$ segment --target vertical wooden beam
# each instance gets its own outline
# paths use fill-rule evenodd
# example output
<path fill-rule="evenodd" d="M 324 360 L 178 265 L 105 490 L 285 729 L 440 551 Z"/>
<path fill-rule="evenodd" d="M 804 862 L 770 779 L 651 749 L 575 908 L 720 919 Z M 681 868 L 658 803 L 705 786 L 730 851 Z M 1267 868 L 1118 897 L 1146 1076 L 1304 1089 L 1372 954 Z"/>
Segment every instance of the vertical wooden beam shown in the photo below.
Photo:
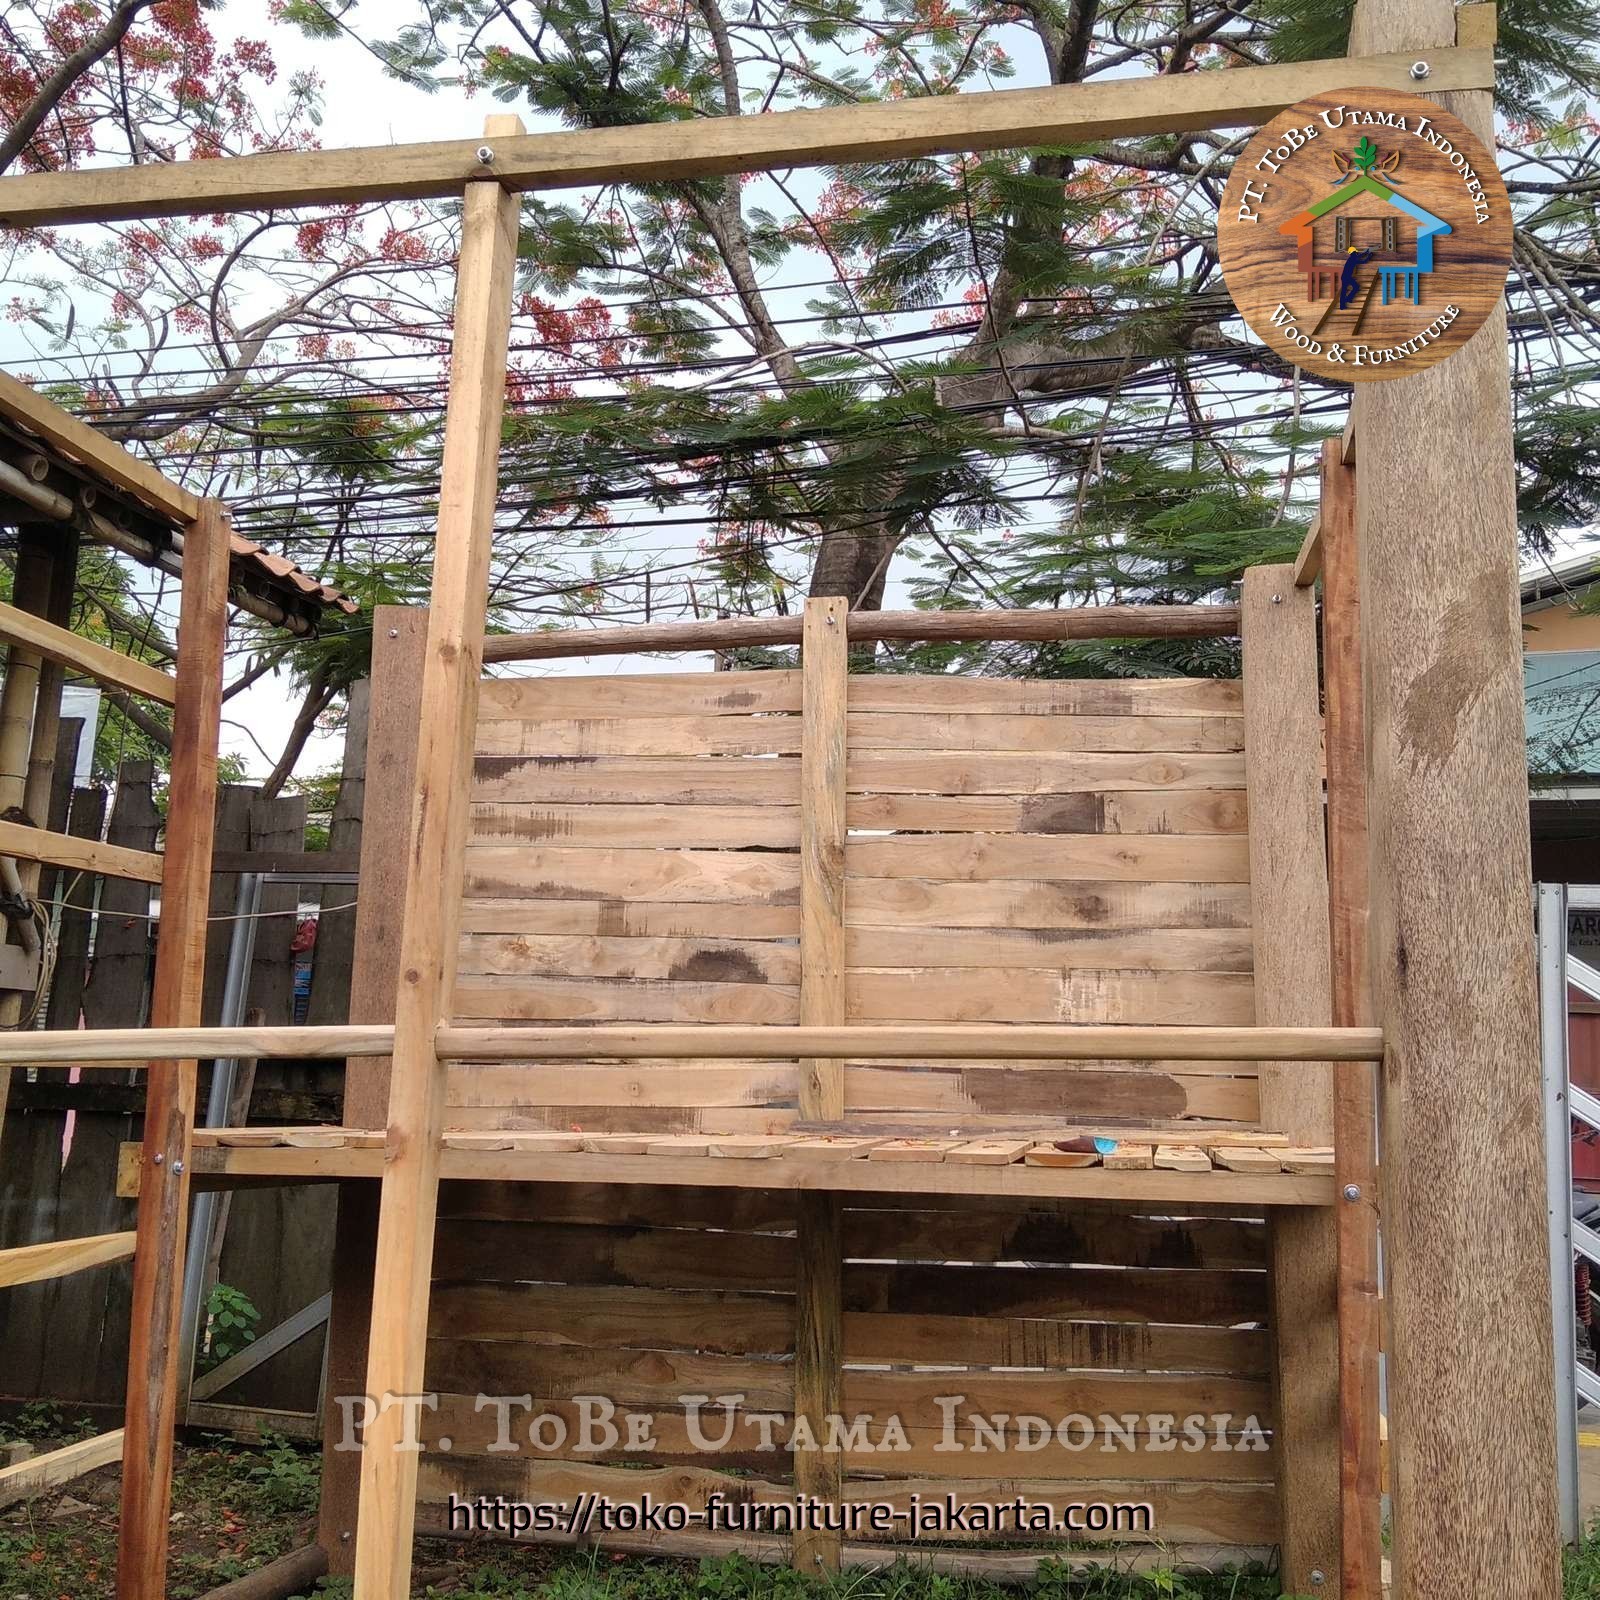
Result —
<path fill-rule="evenodd" d="M 1338 1070 L 1334 1089 L 1335 1161 L 1337 1183 L 1338 1295 L 1341 1423 L 1341 1600 L 1381 1600 L 1380 1319 L 1375 1076 L 1369 1063 L 1351 1063 Z M 1367 964 L 1368 848 L 1358 553 L 1355 536 L 1356 470 L 1343 464 L 1340 441 L 1328 440 L 1322 450 L 1320 520 L 1323 531 L 1323 659 L 1326 724 L 1327 817 L 1332 975 L 1332 1022 L 1337 1026 L 1366 1026 L 1372 1018 Z"/>
<path fill-rule="evenodd" d="M 190 1060 L 152 1063 L 149 1068 L 134 1262 L 117 1592 L 120 1600 L 164 1600 L 174 1423 L 179 1387 L 179 1328 L 189 1177 L 189 1145 L 195 1102 L 196 1062 Z M 150 1010 L 151 1026 L 194 1026 L 200 1024 L 213 831 L 229 568 L 229 524 L 221 504 L 204 501 L 199 518 L 186 530 L 180 606 L 177 682 L 161 894 L 161 921 Z"/>
<path fill-rule="evenodd" d="M 491 180 L 469 183 L 465 198 L 430 615 L 422 677 L 412 845 L 408 868 L 398 990 L 366 1390 L 379 1408 L 364 1433 L 354 1580 L 362 1600 L 408 1600 L 419 1451 L 405 1440 L 415 1417 L 402 1399 L 422 1392 L 444 1101 L 444 1072 L 434 1050 L 434 1035 L 449 1006 L 456 967 L 468 809 L 503 413 L 519 203 Z M 488 117 L 485 130 L 489 138 L 522 132 L 519 117 Z"/>
<path fill-rule="evenodd" d="M 801 969 L 800 1020 L 803 1025 L 841 1024 L 847 1021 L 844 930 L 847 649 L 845 598 L 808 599 L 804 610 L 802 656 L 803 700 L 801 818 Z M 844 1064 L 835 1060 L 806 1060 L 801 1063 L 800 1110 L 804 1120 L 837 1121 L 844 1117 Z"/>
<path fill-rule="evenodd" d="M 382 606 L 374 611 L 370 702 L 361 821 L 359 882 L 347 1022 L 392 1022 L 399 975 L 406 864 L 410 856 L 413 797 L 428 616 L 424 608 Z M 353 1573 L 359 1504 L 360 1454 L 340 1448 L 346 1419 L 339 1398 L 364 1395 L 379 1209 L 379 1185 L 367 1181 L 341 1183 L 334 1243 L 318 1537 L 334 1576 Z M 390 1058 L 351 1059 L 346 1067 L 343 1121 L 349 1127 L 374 1128 L 386 1125 Z"/>
<path fill-rule="evenodd" d="M 1561 1592 L 1556 1477 L 1553 1336 L 1550 1318 L 1519 600 L 1516 496 L 1506 323 L 1503 304 L 1451 359 L 1401 381 L 1357 385 L 1352 401 L 1361 481 L 1357 507 L 1365 668 L 1371 877 L 1370 953 L 1375 1013 L 1387 1039 L 1380 1100 L 1395 1583 L 1400 1600 L 1492 1594 L 1551 1600 Z M 1350 49 L 1426 53 L 1457 39 L 1452 0 L 1357 0 Z M 1490 94 L 1444 93 L 1438 100 L 1494 149 Z M 1480 26 L 1478 8 L 1463 9 L 1462 27 Z"/>
<path fill-rule="evenodd" d="M 802 651 L 803 713 L 801 791 L 801 1023 L 815 1025 L 841 1024 L 847 1021 L 844 914 L 848 653 L 844 598 L 809 598 L 805 604 Z M 827 1191 L 798 1194 L 795 1401 L 796 1418 L 804 1418 L 820 1447 L 793 1453 L 796 1495 L 835 1507 L 843 1496 L 843 1457 L 837 1449 L 820 1448 L 842 1404 L 842 1236 L 840 1196 Z M 803 1119 L 837 1121 L 844 1117 L 844 1062 L 811 1059 L 800 1061 L 800 1108 Z M 796 1529 L 791 1559 L 800 1571 L 837 1570 L 842 1550 L 839 1532 L 804 1524 Z"/>
<path fill-rule="evenodd" d="M 1320 781 L 1321 741 L 1313 591 L 1295 586 L 1293 565 L 1251 567 L 1244 576 L 1242 621 L 1245 725 L 1256 1023 L 1326 1026 L 1331 1014 L 1328 890 Z M 1277 1430 L 1284 1592 L 1328 1595 L 1338 1566 L 1339 1422 L 1335 1219 L 1326 1208 L 1275 1209 L 1270 1227 Z M 1327 1146 L 1333 1133 L 1333 1072 L 1330 1065 L 1290 1067 L 1268 1063 L 1261 1067 L 1262 1121 L 1300 1145 Z"/>

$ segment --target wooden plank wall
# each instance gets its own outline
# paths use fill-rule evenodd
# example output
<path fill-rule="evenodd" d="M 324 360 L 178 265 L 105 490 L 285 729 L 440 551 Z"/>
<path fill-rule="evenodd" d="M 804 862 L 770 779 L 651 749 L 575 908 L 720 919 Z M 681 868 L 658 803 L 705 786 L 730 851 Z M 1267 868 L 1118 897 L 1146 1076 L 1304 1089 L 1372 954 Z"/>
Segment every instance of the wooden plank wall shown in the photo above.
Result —
<path fill-rule="evenodd" d="M 74 1084 L 66 1068 L 14 1076 L 0 1147 L 0 1248 L 132 1228 L 134 1206 L 115 1194 L 118 1147 L 139 1137 L 144 1094 L 142 1074 L 94 1074 Z M 0 1299 L 0 1401 L 40 1398 L 121 1411 L 129 1331 L 129 1273 L 123 1267 L 8 1290 Z M 134 1027 L 145 1021 L 154 948 L 149 884 L 68 874 L 73 907 L 98 906 L 98 919 L 79 909 L 66 913 L 49 1008 L 51 1026 Z M 221 1263 L 221 1280 L 243 1289 L 261 1313 L 259 1331 L 266 1331 L 328 1291 L 334 1195 L 324 1186 L 238 1191 L 231 1198 Z M 51 826 L 135 849 L 156 849 L 161 821 L 149 763 L 125 762 L 114 790 L 70 787 L 75 749 L 63 744 L 56 763 L 62 789 Z M 270 1062 L 256 1070 L 252 1105 L 254 1120 L 276 1124 L 338 1121 L 343 1072 L 338 1062 Z M 243 853 L 304 849 L 304 799 L 263 800 L 253 789 L 229 786 L 218 795 L 217 848 Z M 321 1371 L 321 1340 L 308 1336 L 226 1392 L 227 1402 L 288 1411 L 314 1410 Z M 344 1021 L 353 915 L 331 910 L 356 898 L 353 885 L 327 889 L 313 970 L 312 1021 Z M 276 1024 L 291 1021 L 294 915 L 260 922 L 246 1005 Z M 333 843 L 344 848 L 360 836 L 360 739 L 341 785 Z M 210 932 L 205 1021 L 216 1023 L 231 922 L 218 922 Z M 235 911 L 237 876 L 227 873 L 214 879 L 213 911 L 226 918 Z M 282 886 L 264 891 L 265 910 L 292 910 L 296 891 Z M 209 1074 L 202 1067 L 202 1105 Z"/>
<path fill-rule="evenodd" d="M 846 1004 L 853 1020 L 1253 1021 L 1241 689 L 1236 682 L 1010 682 L 858 675 L 848 680 Z M 1258 1213 L 1171 1216 L 1107 1204 L 848 1197 L 843 1205 L 844 1413 L 871 1412 L 870 1439 L 899 1414 L 908 1448 L 846 1451 L 844 1497 L 905 1500 L 911 1493 L 1149 1500 L 1159 1541 L 1190 1547 L 1267 1547 L 1279 1533 L 1271 1429 L 1265 1225 Z M 484 684 L 455 1015 L 470 1021 L 795 1021 L 799 1015 L 801 677 L 777 671 L 521 679 Z M 425 1423 L 421 1522 L 438 1526 L 451 1493 L 569 1500 L 585 1489 L 624 1497 L 789 1496 L 799 1219 L 794 1196 L 776 1191 L 446 1184 L 436 1247 L 428 1378 L 442 1405 Z M 1254 1122 L 1260 1113 L 1255 1068 L 1242 1064 L 852 1064 L 845 1071 L 849 1122 L 949 1129 L 1062 1119 Z M 527 1063 L 452 1068 L 451 1126 L 742 1132 L 783 1128 L 797 1116 L 795 1065 L 724 1062 Z M 1228 1413 L 1261 1421 L 1264 1450 L 1160 1451 L 1142 1430 L 1126 1450 L 1098 1426 L 1088 1449 L 975 1448 L 969 1428 L 949 1452 L 935 1396 L 956 1394 L 981 1413 Z M 580 1397 L 596 1395 L 648 1418 L 648 1448 L 611 1447 L 581 1448 Z M 532 1395 L 548 1449 L 528 1447 L 529 1412 L 511 1416 L 518 1451 L 495 1451 L 495 1412 L 473 1410 L 477 1393 Z M 682 1395 L 742 1395 L 730 1415 L 709 1407 L 700 1426 L 721 1447 L 697 1449 Z M 761 1413 L 775 1413 L 778 1449 L 762 1449 Z"/>

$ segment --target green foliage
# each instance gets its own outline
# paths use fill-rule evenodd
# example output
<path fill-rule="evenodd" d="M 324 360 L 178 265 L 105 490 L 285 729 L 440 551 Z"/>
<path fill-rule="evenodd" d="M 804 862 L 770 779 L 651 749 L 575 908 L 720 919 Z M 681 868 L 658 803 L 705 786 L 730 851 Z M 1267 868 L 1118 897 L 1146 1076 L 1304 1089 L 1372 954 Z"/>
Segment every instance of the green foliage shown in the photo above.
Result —
<path fill-rule="evenodd" d="M 207 1301 L 204 1343 L 197 1360 L 199 1370 L 208 1371 L 239 1352 L 256 1338 L 256 1330 L 261 1314 L 243 1291 L 219 1281 L 212 1289 Z"/>
<path fill-rule="evenodd" d="M 63 1442 L 92 1436 L 96 1430 L 93 1420 L 83 1415 L 73 1416 L 58 1403 L 47 1399 L 35 1399 L 22 1404 L 13 1416 L 0 1421 L 0 1441 L 18 1441 L 36 1443 L 47 1441 Z"/>
<path fill-rule="evenodd" d="M 256 1487 L 266 1509 L 280 1516 L 310 1515 L 316 1508 L 320 1484 L 320 1455 L 315 1447 L 296 1443 L 276 1434 L 264 1434 L 260 1448 L 245 1474 Z"/>

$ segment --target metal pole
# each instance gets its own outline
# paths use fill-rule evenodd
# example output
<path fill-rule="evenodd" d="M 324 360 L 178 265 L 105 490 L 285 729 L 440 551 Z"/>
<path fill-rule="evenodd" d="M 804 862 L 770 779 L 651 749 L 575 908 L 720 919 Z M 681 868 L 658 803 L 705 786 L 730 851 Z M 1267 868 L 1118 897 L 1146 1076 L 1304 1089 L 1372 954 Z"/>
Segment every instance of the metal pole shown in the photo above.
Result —
<path fill-rule="evenodd" d="M 1541 1026 L 1541 1060 L 1544 1095 L 1551 1293 L 1555 1356 L 1559 1509 L 1563 1541 L 1574 1544 L 1581 1529 L 1578 1469 L 1576 1315 L 1574 1297 L 1572 1177 L 1567 1018 L 1567 894 L 1565 884 L 1537 885 Z"/>
<path fill-rule="evenodd" d="M 239 874 L 235 916 L 229 944 L 220 1019 L 222 1026 L 239 1026 L 243 1023 L 261 898 L 262 874 L 248 872 Z M 195 1194 L 189 1249 L 185 1262 L 180 1329 L 180 1369 L 184 1375 L 185 1393 L 192 1378 L 205 1285 L 204 1280 L 215 1217 L 217 1196 L 213 1190 Z M 214 1061 L 206 1114 L 201 1127 L 224 1127 L 238 1063 L 234 1057 Z"/>

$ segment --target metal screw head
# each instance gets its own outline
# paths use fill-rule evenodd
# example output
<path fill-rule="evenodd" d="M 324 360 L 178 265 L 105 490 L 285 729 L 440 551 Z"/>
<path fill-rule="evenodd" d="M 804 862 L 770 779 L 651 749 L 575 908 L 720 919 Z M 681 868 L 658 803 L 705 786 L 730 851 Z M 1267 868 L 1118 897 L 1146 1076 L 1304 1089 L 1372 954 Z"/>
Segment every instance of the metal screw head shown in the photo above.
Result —
<path fill-rule="evenodd" d="M 163 1153 L 157 1151 L 152 1158 L 153 1165 L 160 1165 L 164 1163 L 165 1158 Z"/>
<path fill-rule="evenodd" d="M 491 146 L 485 144 L 479 146 L 476 151 L 476 159 L 482 165 L 491 165 L 495 158 L 495 152 Z M 1416 76 L 1416 71 L 1413 67 L 1413 75 Z"/>
<path fill-rule="evenodd" d="M 172 1170 L 175 1176 L 182 1173 L 184 1169 L 184 1163 L 180 1160 L 172 1162 Z"/>
<path fill-rule="evenodd" d="M 1274 594 L 1271 598 L 1271 604 L 1278 605 L 1282 603 L 1282 598 L 1281 594 Z"/>
<path fill-rule="evenodd" d="M 1427 78 L 1431 71 L 1429 63 L 1423 60 L 1419 60 L 1410 65 L 1410 76 L 1413 80 L 1421 81 Z"/>
<path fill-rule="evenodd" d="M 1343 1191 L 1343 1195 L 1346 1200 L 1352 1202 L 1359 1200 L 1361 1193 L 1359 1186 L 1351 1184 L 1344 1187 Z"/>
<path fill-rule="evenodd" d="M 394 628 L 388 629 L 388 637 L 393 639 L 398 637 L 398 629 Z"/>
<path fill-rule="evenodd" d="M 1310 1582 L 1315 1586 L 1319 1586 L 1325 1583 L 1326 1580 L 1324 1572 L 1320 1569 L 1313 1569 L 1309 1575 Z"/>

